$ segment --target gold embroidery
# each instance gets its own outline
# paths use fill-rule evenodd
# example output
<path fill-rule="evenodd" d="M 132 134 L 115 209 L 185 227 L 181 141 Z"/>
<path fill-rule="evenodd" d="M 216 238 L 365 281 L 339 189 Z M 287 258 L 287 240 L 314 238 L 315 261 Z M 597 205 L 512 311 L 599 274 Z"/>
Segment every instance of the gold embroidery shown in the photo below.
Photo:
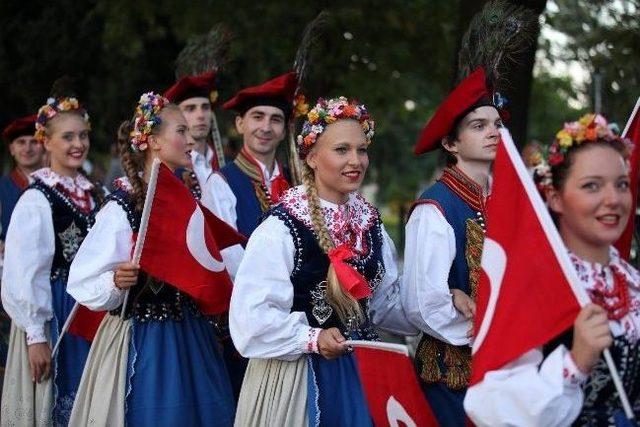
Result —
<path fill-rule="evenodd" d="M 481 226 L 473 219 L 466 219 L 466 241 L 465 256 L 469 272 L 469 285 L 471 293 L 471 298 L 476 302 L 477 292 L 477 288 L 480 276 L 481 266 L 481 261 L 484 238 L 484 232 Z"/>

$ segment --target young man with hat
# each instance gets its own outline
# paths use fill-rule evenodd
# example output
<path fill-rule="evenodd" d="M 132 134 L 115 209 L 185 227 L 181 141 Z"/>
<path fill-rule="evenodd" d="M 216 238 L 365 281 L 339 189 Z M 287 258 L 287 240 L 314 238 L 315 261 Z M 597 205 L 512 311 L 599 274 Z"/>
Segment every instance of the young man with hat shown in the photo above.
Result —
<path fill-rule="evenodd" d="M 475 296 L 480 270 L 480 263 L 485 227 L 485 202 L 489 192 L 491 168 L 500 139 L 502 97 L 488 90 L 484 69 L 478 68 L 460 83 L 443 102 L 423 130 L 415 149 L 417 155 L 441 148 L 446 152 L 447 166 L 438 181 L 423 193 L 412 207 L 406 228 L 405 267 L 402 290 L 402 301 L 408 320 L 424 334 L 418 345 L 415 359 L 423 390 L 440 424 L 450 426 L 465 426 L 463 401 L 470 374 L 472 320 L 475 313 Z"/>
<path fill-rule="evenodd" d="M 191 151 L 193 171 L 200 186 L 203 186 L 210 174 L 220 167 L 219 157 L 224 153 L 218 153 L 212 140 L 212 127 L 214 120 L 213 106 L 217 100 L 218 94 L 215 87 L 216 71 L 211 71 L 199 75 L 182 77 L 163 94 L 167 99 L 180 107 L 187 121 L 190 135 L 196 142 L 196 149 Z"/>
<path fill-rule="evenodd" d="M 291 72 L 270 80 L 258 86 L 243 89 L 223 105 L 223 108 L 236 111 L 235 126 L 243 141 L 242 149 L 234 161 L 227 164 L 219 171 L 210 175 L 203 189 L 202 202 L 217 215 L 249 238 L 263 215 L 280 197 L 290 186 L 285 169 L 275 158 L 277 148 L 286 135 L 287 124 L 292 112 L 294 93 L 297 83 L 295 73 Z M 225 359 L 236 399 L 239 395 L 248 361 L 240 356 L 233 346 L 229 338 L 224 344 Z M 225 250 L 228 270 L 234 277 L 244 252 L 238 245 Z"/>
<path fill-rule="evenodd" d="M 3 242 L 11 215 L 19 197 L 29 184 L 31 180 L 30 175 L 34 171 L 43 167 L 45 151 L 43 145 L 34 138 L 36 116 L 32 115 L 14 120 L 4 129 L 2 136 L 7 145 L 15 167 L 6 175 L 0 179 L 1 226 L 0 238 Z"/>
<path fill-rule="evenodd" d="M 235 120 L 236 130 L 242 136 L 243 144 L 242 149 L 234 161 L 224 166 L 218 174 L 211 175 L 203 192 L 203 203 L 248 238 L 258 224 L 262 216 L 280 197 L 290 186 L 287 172 L 276 159 L 276 150 L 286 136 L 287 124 L 292 113 L 294 93 L 297 83 L 295 72 L 291 72 L 270 80 L 258 86 L 243 89 L 222 106 L 228 110 L 234 110 L 237 114 Z"/>

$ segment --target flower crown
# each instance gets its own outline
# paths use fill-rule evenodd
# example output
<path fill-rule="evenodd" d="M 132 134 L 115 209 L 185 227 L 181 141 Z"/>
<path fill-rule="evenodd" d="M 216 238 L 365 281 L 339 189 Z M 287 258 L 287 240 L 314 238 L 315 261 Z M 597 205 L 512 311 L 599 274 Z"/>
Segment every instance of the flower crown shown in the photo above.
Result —
<path fill-rule="evenodd" d="M 340 119 L 353 119 L 358 121 L 362 127 L 368 142 L 371 142 L 374 134 L 375 124 L 364 105 L 358 104 L 353 100 L 349 100 L 345 97 L 340 97 L 327 100 L 319 98 L 317 103 L 308 113 L 302 128 L 301 134 L 297 136 L 298 153 L 301 158 L 305 157 L 316 142 L 318 137 L 322 134 L 328 125 Z"/>
<path fill-rule="evenodd" d="M 130 132 L 132 150 L 137 152 L 146 150 L 148 143 L 148 139 L 155 127 L 159 125 L 162 121 L 159 115 L 163 108 L 170 103 L 165 97 L 151 92 L 143 94 L 140 98 L 135 113 L 133 130 Z"/>
<path fill-rule="evenodd" d="M 38 111 L 35 126 L 35 138 L 39 141 L 43 142 L 46 131 L 46 123 L 58 114 L 62 112 L 77 111 L 82 115 L 84 121 L 90 126 L 89 117 L 88 113 L 80 105 L 78 101 L 75 97 L 66 97 L 62 98 L 48 98 L 45 105 L 42 106 Z"/>
<path fill-rule="evenodd" d="M 571 122 L 566 122 L 561 130 L 556 133 L 555 140 L 547 149 L 547 152 L 538 156 L 537 164 L 534 168 L 534 177 L 538 183 L 538 186 L 541 192 L 552 185 L 552 180 L 551 167 L 556 166 L 564 162 L 569 151 L 574 147 L 587 142 L 609 143 L 616 142 L 623 142 L 631 148 L 632 144 L 630 140 L 619 137 L 612 130 L 606 119 L 601 114 L 586 114 L 577 121 Z"/>

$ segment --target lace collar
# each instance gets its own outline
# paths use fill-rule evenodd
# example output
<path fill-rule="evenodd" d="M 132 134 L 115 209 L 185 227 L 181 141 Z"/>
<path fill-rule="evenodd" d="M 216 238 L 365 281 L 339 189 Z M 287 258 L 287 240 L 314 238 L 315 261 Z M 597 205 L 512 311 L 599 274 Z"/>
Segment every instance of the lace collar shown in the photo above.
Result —
<path fill-rule="evenodd" d="M 347 243 L 356 251 L 362 253 L 367 251 L 364 235 L 376 222 L 380 216 L 377 209 L 367 202 L 361 194 L 355 192 L 350 194 L 348 201 L 340 205 L 329 202 L 321 199 L 322 212 L 331 237 L 336 246 Z M 313 228 L 305 187 L 301 185 L 288 190 L 283 195 L 281 203 L 286 211 L 310 229 Z"/>
<path fill-rule="evenodd" d="M 614 337 L 626 334 L 628 338 L 634 341 L 640 340 L 640 273 L 622 258 L 614 247 L 610 247 L 610 259 L 608 264 L 603 264 L 586 261 L 570 252 L 570 258 L 575 268 L 583 286 L 590 295 L 607 293 L 613 291 L 615 287 L 615 273 L 621 274 L 625 278 L 628 287 L 629 307 L 628 313 L 619 320 L 610 320 L 610 326 Z M 617 299 L 610 299 L 609 303 L 615 303 Z"/>
<path fill-rule="evenodd" d="M 83 191 L 90 191 L 94 186 L 83 174 L 78 173 L 74 178 L 57 174 L 48 167 L 44 167 L 32 173 L 31 177 L 38 179 L 50 187 L 58 186 L 70 193 L 76 193 L 80 190 Z"/>

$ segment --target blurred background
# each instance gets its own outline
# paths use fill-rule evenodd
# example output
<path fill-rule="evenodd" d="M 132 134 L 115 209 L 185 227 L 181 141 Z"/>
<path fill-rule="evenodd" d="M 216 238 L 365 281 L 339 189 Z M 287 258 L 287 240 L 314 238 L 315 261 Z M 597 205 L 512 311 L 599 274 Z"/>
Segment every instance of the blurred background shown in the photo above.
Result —
<path fill-rule="evenodd" d="M 377 124 L 366 191 L 383 210 L 390 231 L 401 245 L 401 216 L 416 195 L 432 180 L 439 161 L 437 153 L 417 158 L 411 153 L 419 131 L 455 82 L 458 45 L 472 17 L 486 2 L 481 0 L 385 0 L 304 2 L 300 1 L 210 0 L 108 0 L 0 1 L 0 126 L 4 127 L 12 118 L 35 113 L 48 97 L 53 81 L 65 74 L 73 78 L 79 99 L 92 116 L 91 155 L 94 175 L 101 177 L 109 166 L 117 128 L 122 119 L 129 118 L 142 91 L 163 91 L 175 82 L 175 59 L 190 38 L 207 32 L 214 26 L 222 23 L 232 35 L 229 56 L 221 77 L 219 91 L 221 101 L 227 99 L 244 86 L 253 85 L 290 70 L 305 26 L 323 9 L 332 13 L 311 60 L 306 91 L 310 103 L 319 95 L 356 97 L 367 105 Z M 507 91 L 511 120 L 508 126 L 520 148 L 533 141 L 549 142 L 565 120 L 573 120 L 586 111 L 598 111 L 623 128 L 640 92 L 640 0 L 513 0 L 539 13 L 540 28 L 533 48 L 523 54 L 519 66 L 509 70 Z M 233 126 L 233 116 L 217 108 L 218 122 L 231 154 L 240 145 Z"/>

